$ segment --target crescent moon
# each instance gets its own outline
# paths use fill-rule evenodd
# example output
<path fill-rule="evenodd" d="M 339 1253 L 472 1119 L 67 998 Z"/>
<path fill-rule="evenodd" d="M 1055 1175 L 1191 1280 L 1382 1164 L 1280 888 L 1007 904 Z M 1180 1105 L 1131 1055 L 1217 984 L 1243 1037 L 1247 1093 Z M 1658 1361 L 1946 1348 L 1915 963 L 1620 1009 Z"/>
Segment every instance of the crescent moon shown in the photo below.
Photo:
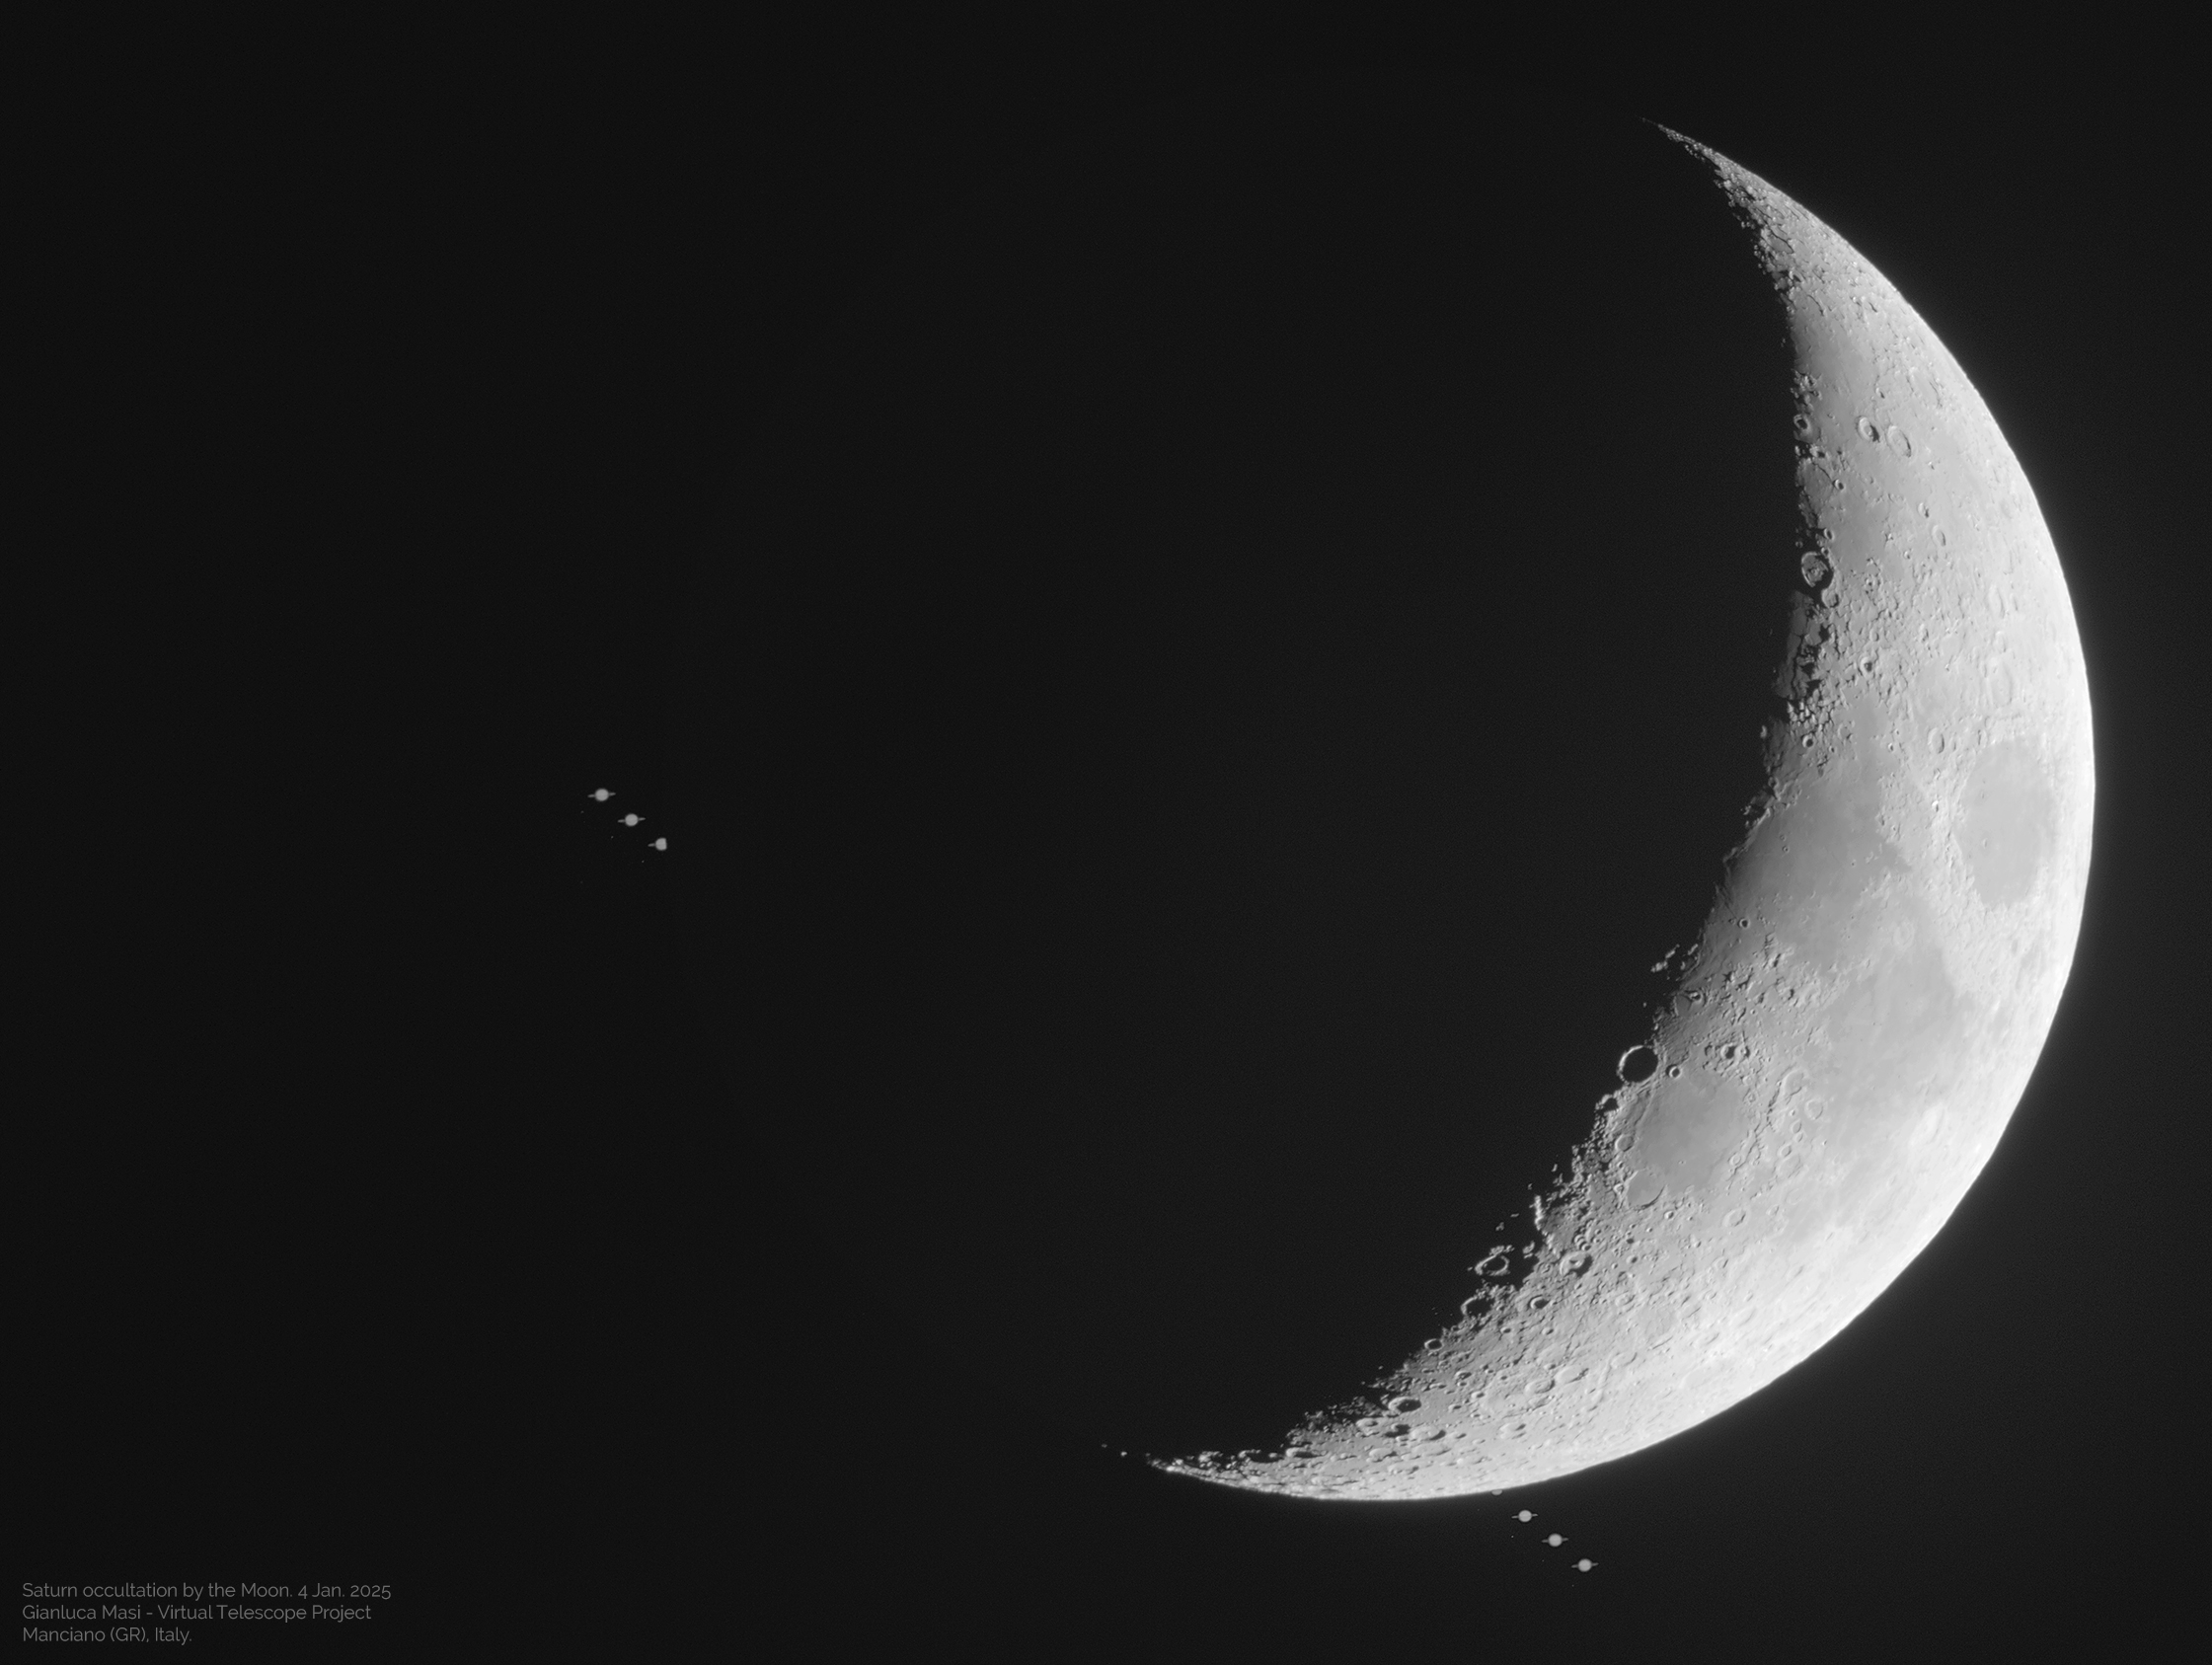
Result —
<path fill-rule="evenodd" d="M 2094 774 L 2086 669 L 2059 562 L 2027 482 L 1987 407 L 1932 331 L 1891 284 L 1832 230 L 1762 179 L 1678 134 L 1668 134 L 1708 166 L 1786 308 L 1792 343 L 1804 579 L 1776 687 L 1790 713 L 1766 734 L 1767 784 L 1716 902 L 1646 1043 L 1631 1050 L 1565 1173 L 1539 1196 L 1525 1230 L 1474 1268 L 1461 1320 L 1432 1338 L 1353 1409 L 1315 1414 L 1271 1451 L 1163 1459 L 1158 1466 L 1245 1488 L 1344 1499 L 1411 1499 L 1534 1484 L 1637 1452 L 1724 1410 L 1802 1361 L 1862 1313 L 1932 1240 L 1984 1167 L 2024 1090 L 2063 992 L 2079 927 L 2090 860 Z"/>

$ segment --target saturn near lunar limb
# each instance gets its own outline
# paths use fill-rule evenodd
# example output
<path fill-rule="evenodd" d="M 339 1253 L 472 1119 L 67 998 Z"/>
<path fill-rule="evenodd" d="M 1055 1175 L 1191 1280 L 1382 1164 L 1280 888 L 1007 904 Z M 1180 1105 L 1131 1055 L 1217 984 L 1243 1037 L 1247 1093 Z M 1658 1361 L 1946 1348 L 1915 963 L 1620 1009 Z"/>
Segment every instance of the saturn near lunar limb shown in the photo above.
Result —
<path fill-rule="evenodd" d="M 917 1312 L 978 1382 L 978 1418 L 1000 1394 L 1206 1479 L 1317 1498 L 1410 1499 L 1528 1484 L 1627 1455 L 1718 1413 L 1807 1356 L 1872 1302 L 1941 1228 L 1991 1154 L 2034 1064 L 2066 979 L 2086 884 L 2093 786 L 2087 684 L 2063 577 L 2026 481 L 1968 378 L 1904 298 L 1835 233 L 1762 180 L 1678 134 L 1477 97 L 1256 101 L 1131 122 L 926 227 L 818 351 L 719 600 L 702 611 L 678 736 L 697 860 L 684 879 L 701 985 L 757 1131 L 881 1299 Z M 842 1371 L 913 1368 L 869 1356 L 864 1312 Z"/>

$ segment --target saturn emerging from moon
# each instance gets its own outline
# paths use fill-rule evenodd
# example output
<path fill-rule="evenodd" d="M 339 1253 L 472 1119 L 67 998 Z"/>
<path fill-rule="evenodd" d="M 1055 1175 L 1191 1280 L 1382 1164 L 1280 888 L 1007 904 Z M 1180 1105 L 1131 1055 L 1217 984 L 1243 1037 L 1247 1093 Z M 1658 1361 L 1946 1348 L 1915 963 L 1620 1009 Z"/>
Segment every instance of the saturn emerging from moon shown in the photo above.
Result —
<path fill-rule="evenodd" d="M 1813 212 L 1689 136 L 1606 114 L 1430 92 L 1270 96 L 1144 115 L 942 214 L 884 262 L 792 398 L 791 433 L 703 586 L 676 727 L 688 849 L 679 883 L 705 1009 L 747 1126 L 855 1270 L 852 1356 L 793 1364 L 882 1381 L 887 1437 L 988 1441 L 998 1399 L 1217 1483 L 1321 1499 L 1410 1500 L 1528 1485 L 1628 1456 L 1725 1411 L 1835 1337 L 1930 1244 L 1988 1161 L 2032 1072 L 2067 980 L 2089 870 L 2094 781 L 2087 677 L 2062 571 L 2027 480 L 1967 375 L 1905 297 Z M 976 1429 L 895 1430 L 899 1360 L 874 1351 L 866 1302 L 900 1307 L 976 1382 Z"/>

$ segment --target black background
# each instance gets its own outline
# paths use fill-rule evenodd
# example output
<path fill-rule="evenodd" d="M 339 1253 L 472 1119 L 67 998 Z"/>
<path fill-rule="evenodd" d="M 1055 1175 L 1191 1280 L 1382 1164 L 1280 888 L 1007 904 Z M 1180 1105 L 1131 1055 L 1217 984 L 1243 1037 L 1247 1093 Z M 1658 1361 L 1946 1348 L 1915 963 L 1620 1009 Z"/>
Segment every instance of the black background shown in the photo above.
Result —
<path fill-rule="evenodd" d="M 800 351 L 902 233 L 973 182 L 1122 110 L 1251 73 L 1256 63 L 1103 38 L 1074 51 L 918 38 L 896 40 L 567 39 L 494 50 L 427 40 L 104 40 L 28 129 L 41 289 L 26 335 L 51 381 L 53 602 L 31 694 L 67 817 L 30 877 L 58 920 L 18 1171 L 29 1242 L 17 1309 L 27 1578 L 390 1579 L 412 1647 L 514 1633 L 546 1646 L 931 1645 L 1366 1655 L 1419 1636 L 1462 1656 L 1519 1643 L 1812 1658 L 2027 1643 L 2079 1623 L 2113 1642 L 2153 1634 L 2189 1584 L 2193 1291 L 2200 1233 L 2198 576 L 2201 334 L 2188 251 L 2202 166 L 2167 83 L 1956 60 L 1890 77 L 1818 72 L 1819 54 L 1638 74 L 1414 41 L 1303 45 L 1557 87 L 1663 120 L 1754 169 L 1829 222 L 1900 286 L 1976 381 L 2033 483 L 2066 568 L 2089 659 L 2098 746 L 2098 846 L 2080 950 L 2052 1040 L 1999 1152 L 1934 1246 L 1844 1335 L 1763 1394 L 1666 1445 L 1528 1493 L 1403 1508 L 1292 1505 L 1169 1480 L 1036 1419 L 1019 1382 L 968 1379 L 886 1294 L 897 1266 L 854 1263 L 766 1172 L 701 1040 L 671 939 L 662 700 L 687 568 L 727 530 Z"/>

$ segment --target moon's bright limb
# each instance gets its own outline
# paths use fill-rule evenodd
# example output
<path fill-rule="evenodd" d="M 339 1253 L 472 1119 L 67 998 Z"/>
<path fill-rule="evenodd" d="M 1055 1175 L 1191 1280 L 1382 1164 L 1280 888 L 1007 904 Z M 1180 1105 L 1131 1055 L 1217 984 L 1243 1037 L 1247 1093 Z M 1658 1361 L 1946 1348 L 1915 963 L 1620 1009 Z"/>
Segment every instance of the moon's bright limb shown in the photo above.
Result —
<path fill-rule="evenodd" d="M 1171 1468 L 1250 1487 L 1342 1498 L 1411 1498 L 1531 1484 L 1640 1450 L 1725 1409 L 1809 1355 L 1866 1308 L 1934 1237 L 1986 1162 L 2021 1096 L 2052 1021 L 2075 946 L 2089 865 L 2094 778 L 2086 673 L 2059 562 L 2021 470 L 1960 367 L 1897 291 L 1836 234 L 1765 182 L 1693 144 L 1736 209 L 1785 303 L 1793 344 L 1805 592 L 1777 680 L 1791 715 L 1768 732 L 1768 791 L 1651 1043 L 1657 1062 L 1630 1058 L 1566 1173 L 1542 1194 L 1527 1230 L 1470 1270 L 1465 1316 L 1379 1385 L 1365 1413 L 1317 1414 L 1275 1453 L 1198 1457 Z"/>

